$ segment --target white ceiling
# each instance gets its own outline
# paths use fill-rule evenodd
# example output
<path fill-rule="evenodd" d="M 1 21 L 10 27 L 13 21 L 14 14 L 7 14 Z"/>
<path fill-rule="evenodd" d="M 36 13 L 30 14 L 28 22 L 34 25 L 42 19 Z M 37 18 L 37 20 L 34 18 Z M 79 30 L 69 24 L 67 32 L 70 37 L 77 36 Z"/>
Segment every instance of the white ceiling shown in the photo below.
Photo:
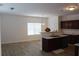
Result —
<path fill-rule="evenodd" d="M 0 8 L 0 12 L 3 13 L 7 13 L 16 14 L 30 16 L 42 16 L 40 17 L 44 16 L 47 17 L 53 15 L 61 15 L 74 14 L 78 14 L 79 12 L 78 11 L 74 12 L 72 12 L 64 11 L 63 8 L 67 5 L 69 4 L 65 3 L 13 3 L 15 4 L 11 3 L 5 3 L 1 5 Z M 16 9 L 13 10 L 9 9 L 12 7 Z"/>

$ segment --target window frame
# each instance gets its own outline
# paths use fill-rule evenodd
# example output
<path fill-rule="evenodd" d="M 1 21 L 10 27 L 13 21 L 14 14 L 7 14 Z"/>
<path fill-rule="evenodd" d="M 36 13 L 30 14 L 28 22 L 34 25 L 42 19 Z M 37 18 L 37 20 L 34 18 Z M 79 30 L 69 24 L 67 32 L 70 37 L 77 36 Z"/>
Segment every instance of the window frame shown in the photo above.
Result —
<path fill-rule="evenodd" d="M 40 35 L 42 31 L 42 23 L 37 23 L 37 24 L 40 24 L 40 29 L 41 27 L 39 34 L 35 33 L 34 32 L 35 32 L 34 29 L 32 30 L 34 31 L 33 34 L 29 34 L 28 24 L 29 26 L 29 24 L 33 24 L 33 23 L 27 23 L 27 35 L 29 36 L 33 35 L 31 36 L 36 35 Z M 36 23 L 34 23 L 35 25 Z"/>

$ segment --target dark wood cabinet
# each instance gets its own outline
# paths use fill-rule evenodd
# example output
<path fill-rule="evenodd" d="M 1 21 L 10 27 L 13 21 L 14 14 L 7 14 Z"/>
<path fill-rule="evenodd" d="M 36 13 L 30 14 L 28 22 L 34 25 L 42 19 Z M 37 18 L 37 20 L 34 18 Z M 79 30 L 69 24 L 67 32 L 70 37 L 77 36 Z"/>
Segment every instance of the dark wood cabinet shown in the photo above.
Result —
<path fill-rule="evenodd" d="M 79 35 L 69 35 L 68 38 L 68 43 L 71 44 L 79 43 Z"/>
<path fill-rule="evenodd" d="M 50 39 L 42 38 L 42 50 L 46 52 L 51 52 L 52 50 L 61 49 L 68 47 L 68 42 L 67 37 L 62 37 L 58 38 L 54 38 Z"/>
<path fill-rule="evenodd" d="M 69 21 L 61 21 L 61 28 L 64 29 L 79 29 L 79 20 L 73 20 Z"/>

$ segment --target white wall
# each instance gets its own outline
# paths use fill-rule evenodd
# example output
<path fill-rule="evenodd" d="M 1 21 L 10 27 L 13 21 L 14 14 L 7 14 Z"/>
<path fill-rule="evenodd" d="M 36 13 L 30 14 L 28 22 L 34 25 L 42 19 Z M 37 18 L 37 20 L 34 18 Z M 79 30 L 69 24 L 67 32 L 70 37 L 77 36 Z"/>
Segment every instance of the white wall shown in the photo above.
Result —
<path fill-rule="evenodd" d="M 51 16 L 50 18 L 49 16 L 48 22 L 48 26 L 51 30 L 52 31 L 58 31 L 59 25 L 58 20 L 58 16 Z"/>
<path fill-rule="evenodd" d="M 26 41 L 30 40 L 30 36 L 27 35 L 27 22 L 42 22 L 46 23 L 47 22 L 47 18 L 33 17 L 29 17 L 16 15 L 4 14 L 2 14 L 2 19 L 1 24 L 2 22 L 1 28 L 2 32 L 1 30 L 1 36 L 2 38 L 1 43 L 12 43 L 19 42 Z M 39 37 L 35 36 L 34 39 Z M 46 25 L 42 26 L 45 27 L 46 27 Z M 33 37 L 32 36 L 32 38 L 33 38 Z"/>
<path fill-rule="evenodd" d="M 69 15 L 65 16 L 67 15 L 63 16 L 62 17 L 62 21 L 66 21 L 73 20 L 79 20 L 79 14 L 74 14 L 76 15 Z M 62 29 L 62 31 L 66 34 L 68 34 L 79 35 L 79 29 Z"/>
<path fill-rule="evenodd" d="M 74 20 L 79 20 L 79 14 L 74 14 L 76 15 L 68 15 L 62 16 L 62 21 Z"/>
<path fill-rule="evenodd" d="M 1 55 L 1 15 L 0 17 L 0 57 Z"/>

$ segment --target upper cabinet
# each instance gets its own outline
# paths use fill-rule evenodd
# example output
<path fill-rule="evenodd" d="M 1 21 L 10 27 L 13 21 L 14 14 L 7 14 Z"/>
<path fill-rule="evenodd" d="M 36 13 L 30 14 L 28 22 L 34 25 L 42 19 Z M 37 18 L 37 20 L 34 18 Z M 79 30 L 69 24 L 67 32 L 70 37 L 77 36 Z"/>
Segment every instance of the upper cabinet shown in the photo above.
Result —
<path fill-rule="evenodd" d="M 79 29 L 79 20 L 73 20 L 69 21 L 61 21 L 61 28 L 64 29 Z"/>

